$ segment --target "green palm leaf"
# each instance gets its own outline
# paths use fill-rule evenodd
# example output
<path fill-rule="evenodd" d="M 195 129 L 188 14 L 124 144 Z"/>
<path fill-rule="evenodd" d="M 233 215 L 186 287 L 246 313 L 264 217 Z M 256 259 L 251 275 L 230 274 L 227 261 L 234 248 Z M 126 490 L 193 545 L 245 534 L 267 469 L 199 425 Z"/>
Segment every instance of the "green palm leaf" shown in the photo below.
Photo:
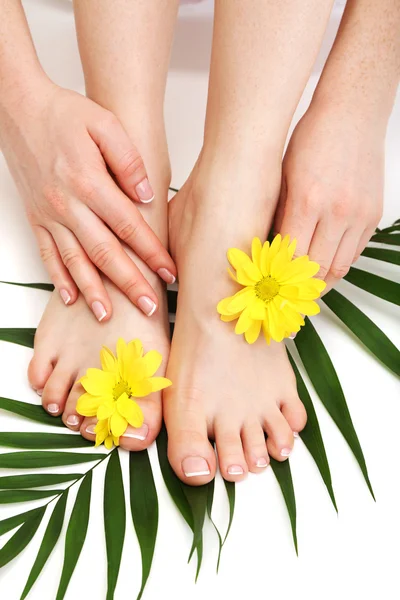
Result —
<path fill-rule="evenodd" d="M 83 438 L 79 433 L 75 434 L 42 433 L 18 432 L 0 432 L 0 446 L 10 447 L 24 449 L 51 449 L 72 448 L 93 447 L 93 443 Z"/>
<path fill-rule="evenodd" d="M 360 288 L 372 294 L 397 305 L 400 305 L 400 284 L 365 271 L 352 267 L 349 272 L 345 277 L 346 280 Z"/>
<path fill-rule="evenodd" d="M 125 498 L 121 466 L 119 456 L 118 450 L 114 450 L 111 454 L 107 467 L 105 478 L 104 495 L 104 520 L 108 570 L 107 573 L 107 600 L 113 600 L 119 574 L 121 559 L 124 544 L 126 525 L 126 517 Z"/>
<path fill-rule="evenodd" d="M 212 514 L 212 509 L 214 496 L 215 484 L 214 478 L 208 485 L 207 502 L 207 514 L 214 528 L 218 538 L 219 548 L 216 570 L 218 574 L 220 562 L 223 544 L 222 537 L 216 524 L 213 519 Z"/>
<path fill-rule="evenodd" d="M 82 477 L 82 474 L 76 473 L 70 474 L 38 474 L 16 475 L 0 477 L 0 489 L 8 489 L 12 490 L 19 489 L 25 489 L 49 486 L 71 481 L 77 480 Z"/>
<path fill-rule="evenodd" d="M 19 554 L 20 554 L 33 538 L 42 520 L 45 511 L 45 507 L 41 507 L 40 509 L 36 509 L 35 513 L 28 519 L 24 523 L 0 550 L 0 569 L 14 559 Z"/>
<path fill-rule="evenodd" d="M 24 589 L 20 600 L 24 600 L 26 598 L 44 567 L 56 544 L 60 536 L 64 520 L 65 513 L 68 494 L 68 489 L 61 496 L 57 503 L 49 520 L 40 548 Z"/>
<path fill-rule="evenodd" d="M 281 462 L 277 461 L 271 457 L 271 466 L 282 492 L 289 515 L 296 554 L 298 554 L 298 549 L 296 525 L 297 514 L 296 513 L 296 504 L 293 483 L 289 461 L 287 460 Z"/>
<path fill-rule="evenodd" d="M 391 233 L 379 233 L 372 236 L 372 237 L 370 241 L 372 242 L 388 244 L 389 245 L 393 245 L 400 246 L 400 233 L 399 235 Z"/>
<path fill-rule="evenodd" d="M 397 222 L 391 226 L 381 229 L 379 233 L 386 234 L 392 233 L 395 232 L 400 232 L 400 224 L 397 220 Z"/>
<path fill-rule="evenodd" d="M 64 597 L 84 544 L 86 537 L 88 526 L 91 494 L 92 478 L 92 471 L 89 471 L 83 479 L 76 497 L 66 534 L 64 562 L 59 586 L 55 600 L 62 600 Z"/>
<path fill-rule="evenodd" d="M 202 561 L 203 539 L 203 528 L 207 507 L 208 485 L 204 485 L 196 487 L 183 484 L 184 488 L 184 492 L 190 506 L 193 518 L 193 542 L 189 557 L 189 562 L 193 554 L 194 550 L 197 550 L 198 560 L 196 575 L 196 582 L 200 571 Z"/>
<path fill-rule="evenodd" d="M 44 452 L 29 451 L 25 452 L 19 452 L 4 454 L 0 454 L 0 468 L 25 469 L 40 468 L 70 465 L 94 461 L 98 461 L 107 455 L 101 453 L 97 454 L 72 453 L 62 452 Z"/>
<path fill-rule="evenodd" d="M 368 349 L 384 364 L 396 374 L 400 376 L 400 352 L 387 336 L 359 309 L 351 302 L 337 291 L 333 289 L 322 299 L 327 305 Z"/>
<path fill-rule="evenodd" d="M 36 500 L 49 497 L 59 495 L 64 491 L 62 489 L 44 490 L 22 490 L 12 490 L 0 491 L 0 504 L 16 503 Z"/>
<path fill-rule="evenodd" d="M 36 508 L 19 514 L 0 521 L 0 536 L 10 531 L 23 523 L 27 521 L 32 517 L 39 514 L 43 507 L 39 507 L 41 508 Z"/>
<path fill-rule="evenodd" d="M 7 411 L 37 422 L 47 425 L 61 427 L 65 427 L 60 417 L 52 417 L 44 410 L 42 406 L 18 401 L 6 398 L 0 397 L 0 409 Z"/>
<path fill-rule="evenodd" d="M 45 283 L 20 283 L 16 282 L 0 281 L 1 284 L 4 284 L 18 286 L 29 288 L 32 288 L 47 291 L 53 291 L 55 287 L 51 284 Z"/>
<path fill-rule="evenodd" d="M 157 493 L 152 472 L 151 464 L 147 450 L 137 452 L 131 452 L 129 465 L 130 469 L 130 495 L 131 513 L 141 552 L 142 564 L 142 578 L 141 587 L 138 595 L 137 600 L 141 598 L 149 576 L 153 559 L 158 527 L 158 518 L 159 514 Z"/>
<path fill-rule="evenodd" d="M 362 253 L 362 257 L 363 256 L 371 258 L 382 261 L 388 262 L 393 264 L 400 265 L 400 252 L 396 251 L 378 248 L 367 247 Z"/>
<path fill-rule="evenodd" d="M 307 423 L 300 436 L 314 460 L 324 482 L 336 512 L 338 510 L 334 493 L 329 465 L 316 412 L 307 388 L 292 356 L 288 352 L 288 356 L 295 374 L 298 394 L 307 412 Z"/>
<path fill-rule="evenodd" d="M 228 536 L 230 532 L 233 520 L 235 507 L 235 483 L 224 480 L 224 482 L 228 498 L 229 506 L 229 518 L 228 525 L 224 540 L 222 541 L 224 545 L 227 540 Z"/>
<path fill-rule="evenodd" d="M 331 360 L 320 338 L 310 320 L 306 317 L 306 324 L 296 336 L 295 343 L 302 361 L 313 385 L 319 397 L 349 445 L 360 467 L 372 496 L 374 496 L 362 450 L 355 430 L 341 385 Z"/>
<path fill-rule="evenodd" d="M 34 341 L 35 329 L 31 328 L 0 328 L 0 341 L 4 341 L 28 347 L 33 349 Z"/>

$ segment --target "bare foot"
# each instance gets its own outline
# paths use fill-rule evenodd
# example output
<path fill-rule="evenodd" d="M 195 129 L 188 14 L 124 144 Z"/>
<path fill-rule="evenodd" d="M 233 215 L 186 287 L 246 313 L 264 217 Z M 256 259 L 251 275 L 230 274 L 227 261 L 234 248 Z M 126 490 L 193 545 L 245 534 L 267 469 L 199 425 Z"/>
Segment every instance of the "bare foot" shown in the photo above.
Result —
<path fill-rule="evenodd" d="M 42 396 L 42 402 L 45 409 L 54 416 L 62 415 L 65 425 L 71 429 L 80 432 L 87 439 L 94 441 L 95 418 L 84 418 L 76 413 L 76 401 L 84 391 L 78 381 L 88 368 L 100 366 L 99 353 L 103 344 L 115 351 L 117 339 L 122 336 L 127 342 L 138 337 L 143 343 L 145 351 L 156 349 L 163 355 L 163 363 L 156 375 L 164 375 L 169 351 L 169 331 L 165 292 L 161 281 L 143 265 L 138 265 L 146 276 L 150 277 L 159 298 L 159 309 L 153 316 L 147 317 L 140 312 L 119 289 L 107 280 L 105 284 L 114 308 L 112 319 L 105 323 L 99 323 L 89 309 L 81 295 L 73 306 L 65 306 L 58 294 L 53 293 L 37 331 L 35 338 L 34 355 L 30 364 L 28 374 L 30 383 Z M 137 401 L 144 413 L 144 425 L 139 429 L 129 428 L 120 441 L 121 446 L 129 450 L 140 450 L 149 446 L 157 436 L 160 429 L 162 417 L 161 396 L 159 392 Z"/>
<path fill-rule="evenodd" d="M 272 342 L 269 348 L 262 336 L 251 346 L 234 333 L 234 324 L 221 322 L 215 308 L 219 300 L 238 290 L 227 274 L 226 250 L 230 247 L 238 247 L 248 252 L 254 235 L 266 239 L 278 195 L 280 174 L 278 161 L 267 178 L 254 181 L 243 172 L 246 167 L 231 169 L 216 164 L 206 169 L 200 160 L 188 181 L 172 201 L 170 208 L 170 246 L 177 264 L 180 283 L 177 316 L 167 375 L 174 385 L 163 393 L 164 416 L 169 436 L 168 456 L 174 471 L 187 484 L 200 485 L 210 481 L 215 475 L 217 458 L 209 439 L 215 440 L 220 470 L 224 479 L 240 482 L 248 472 L 260 473 L 269 463 L 269 455 L 282 462 L 290 455 L 294 442 L 294 434 L 302 429 L 306 422 L 305 410 L 297 394 L 295 378 L 287 358 L 284 344 Z"/>

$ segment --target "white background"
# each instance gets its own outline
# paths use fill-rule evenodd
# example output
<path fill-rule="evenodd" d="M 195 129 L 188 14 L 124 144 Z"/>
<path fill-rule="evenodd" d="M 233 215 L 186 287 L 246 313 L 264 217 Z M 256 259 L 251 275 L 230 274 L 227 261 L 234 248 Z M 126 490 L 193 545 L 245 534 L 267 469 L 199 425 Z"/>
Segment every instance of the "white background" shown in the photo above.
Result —
<path fill-rule="evenodd" d="M 247 596 L 287 600 L 295 596 L 303 600 L 366 598 L 400 599 L 399 572 L 400 495 L 398 465 L 400 406 L 399 381 L 357 344 L 325 309 L 315 323 L 337 368 L 365 455 L 377 501 L 373 502 L 351 453 L 319 401 L 316 405 L 330 462 L 339 511 L 336 515 L 314 464 L 302 442 L 298 440 L 291 462 L 296 491 L 298 514 L 299 559 L 294 553 L 288 519 L 279 489 L 270 468 L 261 476 L 250 476 L 246 482 L 237 486 L 237 507 L 231 534 L 223 554 L 220 574 L 216 577 L 217 540 L 211 526 L 205 526 L 205 559 L 198 583 L 194 584 L 195 565 L 186 565 L 190 542 L 189 531 L 176 511 L 163 485 L 154 449 L 151 455 L 160 501 L 160 519 L 158 540 L 152 574 L 144 598 L 173 597 L 177 600 Z M 183 7 L 180 14 L 167 91 L 166 115 L 173 170 L 173 186 L 180 187 L 193 164 L 201 142 L 207 87 L 207 74 L 212 22 L 210 6 L 209 2 L 202 5 Z M 83 81 L 76 45 L 71 4 L 59 0 L 26 0 L 25 4 L 40 57 L 50 76 L 59 84 L 83 92 Z M 0 154 L 0 280 L 46 281 L 47 277 L 40 262 L 33 237 L 25 221 L 19 198 Z M 102 478 L 98 473 L 95 478 L 89 532 L 82 556 L 67 593 L 67 599 L 105 598 L 105 556 L 102 517 Z M 0 327 L 37 326 L 47 299 L 45 292 L 0 286 Z M 0 342 L 0 395 L 30 402 L 39 401 L 27 384 L 26 370 L 32 351 Z M 388 134 L 384 226 L 400 216 L 399 195 L 400 185 L 399 158 L 400 104 L 398 100 L 391 121 Z M 341 287 L 385 332 L 396 344 L 400 344 L 399 309 L 342 282 Z M 19 598 L 42 537 L 47 518 L 35 539 L 22 555 L 0 572 L 0 596 L 12 600 Z M 128 513 L 128 530 L 116 598 L 135 598 L 140 585 L 139 549 L 130 525 Z M 59 543 L 31 596 L 38 600 L 55 599 L 63 557 L 63 543 Z M 337 25 L 339 10 L 333 12 L 324 47 L 301 103 L 296 118 L 305 110 Z M 41 430 L 40 426 L 10 416 L 2 412 L 0 430 Z M 227 506 L 221 483 L 218 479 L 215 506 L 215 518 L 222 529 L 226 526 Z M 399 273 L 392 266 L 369 262 L 375 272 L 399 281 Z M 21 505 L 0 507 L 0 519 L 32 506 Z M 362 259 L 359 266 L 367 266 L 367 259 Z"/>

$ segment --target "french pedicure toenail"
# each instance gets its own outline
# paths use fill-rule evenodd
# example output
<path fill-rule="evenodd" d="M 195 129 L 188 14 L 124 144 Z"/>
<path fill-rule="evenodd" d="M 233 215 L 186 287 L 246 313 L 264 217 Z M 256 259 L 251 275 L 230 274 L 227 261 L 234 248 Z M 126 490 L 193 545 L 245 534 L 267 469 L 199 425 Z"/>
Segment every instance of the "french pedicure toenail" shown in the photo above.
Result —
<path fill-rule="evenodd" d="M 136 187 L 135 189 L 137 194 L 139 198 L 142 203 L 148 203 L 152 202 L 154 198 L 154 194 L 149 182 L 148 178 L 146 178 L 140 182 Z"/>
<path fill-rule="evenodd" d="M 100 322 L 106 317 L 107 313 L 104 306 L 103 305 L 100 301 L 94 301 L 92 304 L 92 309 L 95 316 L 98 320 Z"/>
<path fill-rule="evenodd" d="M 60 290 L 60 295 L 65 305 L 68 305 L 71 300 L 71 297 L 67 290 L 63 289 Z"/>
<path fill-rule="evenodd" d="M 268 466 L 269 463 L 268 462 L 265 458 L 261 458 L 257 460 L 256 466 L 260 468 L 264 468 Z"/>
<path fill-rule="evenodd" d="M 40 390 L 36 390 L 36 393 L 40 396 L 42 396 L 43 392 L 43 389 L 38 389 Z"/>
<path fill-rule="evenodd" d="M 95 435 L 95 430 L 96 424 L 92 424 L 88 426 L 87 426 L 85 430 L 86 433 L 93 435 Z"/>
<path fill-rule="evenodd" d="M 80 421 L 79 417 L 76 415 L 70 415 L 67 419 L 67 424 L 71 426 L 75 426 L 79 425 Z"/>
<path fill-rule="evenodd" d="M 47 406 L 47 411 L 52 414 L 56 414 L 58 413 L 60 409 L 58 404 L 54 403 L 52 403 Z"/>
<path fill-rule="evenodd" d="M 228 474 L 233 475 L 242 475 L 244 472 L 243 468 L 241 466 L 237 465 L 231 465 L 227 470 Z"/>
<path fill-rule="evenodd" d="M 299 438 L 300 437 L 298 432 L 293 432 L 293 437 L 295 438 Z"/>
<path fill-rule="evenodd" d="M 190 478 L 190 477 L 210 475 L 210 470 L 209 466 L 207 462 L 204 458 L 198 457 L 188 457 L 183 460 L 182 465 L 183 470 L 186 477 Z"/>
<path fill-rule="evenodd" d="M 138 305 L 139 307 L 145 315 L 149 317 L 153 315 L 156 310 L 157 306 L 156 305 L 150 298 L 145 296 L 141 296 L 138 300 Z"/>
<path fill-rule="evenodd" d="M 288 448 L 283 448 L 280 453 L 282 457 L 289 457 L 291 454 L 292 450 Z"/>
<path fill-rule="evenodd" d="M 145 440 L 148 434 L 149 429 L 147 425 L 143 423 L 142 427 L 138 428 L 128 427 L 122 437 L 126 438 L 137 439 L 141 441 Z"/>
<path fill-rule="evenodd" d="M 168 269 L 164 268 L 160 268 L 157 272 L 158 274 L 166 283 L 171 284 L 175 283 L 176 279 L 175 277 Z"/>

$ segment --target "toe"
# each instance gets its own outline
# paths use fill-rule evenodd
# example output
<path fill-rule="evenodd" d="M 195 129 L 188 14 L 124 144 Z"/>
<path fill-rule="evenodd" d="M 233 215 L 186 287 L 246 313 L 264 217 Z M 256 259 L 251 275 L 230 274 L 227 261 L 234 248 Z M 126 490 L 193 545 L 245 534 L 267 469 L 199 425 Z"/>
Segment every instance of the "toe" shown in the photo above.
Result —
<path fill-rule="evenodd" d="M 157 437 L 161 427 L 162 419 L 162 413 L 161 394 L 157 393 L 143 399 L 137 400 L 143 412 L 144 418 L 144 422 L 141 428 L 134 428 L 129 426 L 124 434 L 120 439 L 120 446 L 125 449 L 130 451 L 134 451 L 146 449 Z"/>
<path fill-rule="evenodd" d="M 243 480 L 248 473 L 248 469 L 243 450 L 242 441 L 240 435 L 240 425 L 228 424 L 224 421 L 215 420 L 215 437 L 218 456 L 219 467 L 223 478 L 229 481 L 236 482 Z"/>
<path fill-rule="evenodd" d="M 259 473 L 263 472 L 270 462 L 265 438 L 265 434 L 260 423 L 258 422 L 244 424 L 241 435 L 245 457 L 249 470 L 253 473 Z"/>
<path fill-rule="evenodd" d="M 287 421 L 293 432 L 299 432 L 303 430 L 306 424 L 307 420 L 307 414 L 305 408 L 303 404 L 296 394 L 292 399 L 282 402 L 281 407 L 281 411 L 283 415 Z"/>
<path fill-rule="evenodd" d="M 80 428 L 80 432 L 82 436 L 86 439 L 90 441 L 95 442 L 96 435 L 95 433 L 95 429 L 97 422 L 97 418 L 88 417 L 84 418 L 81 424 Z"/>
<path fill-rule="evenodd" d="M 216 468 L 216 459 L 214 450 L 208 438 L 206 418 L 199 409 L 194 408 L 191 402 L 176 402 L 172 395 L 168 394 L 167 399 L 164 398 L 165 418 L 168 435 L 168 459 L 177 476 L 185 483 L 191 485 L 202 485 L 214 479 Z"/>
<path fill-rule="evenodd" d="M 30 362 L 28 369 L 28 380 L 33 389 L 38 392 L 39 395 L 42 395 L 45 385 L 53 370 L 53 365 L 50 356 L 40 353 L 35 350 L 34 356 Z"/>
<path fill-rule="evenodd" d="M 270 455 L 277 460 L 280 461 L 286 460 L 293 448 L 294 440 L 293 431 L 285 418 L 279 409 L 277 405 L 274 405 L 265 416 L 264 424 L 264 428 L 267 434 L 267 448 Z"/>
<path fill-rule="evenodd" d="M 58 363 L 45 384 L 42 395 L 42 404 L 45 410 L 50 414 L 54 416 L 60 415 L 64 410 L 65 405 L 74 380 L 74 374 L 71 370 L 64 367 L 59 363 Z"/>
<path fill-rule="evenodd" d="M 78 431 L 81 427 L 84 418 L 76 412 L 76 407 L 77 401 L 80 396 L 84 393 L 84 389 L 79 382 L 80 375 L 75 381 L 66 401 L 64 411 L 62 417 L 64 424 L 69 428 L 74 431 Z M 83 436 L 90 440 L 87 434 Z"/>

